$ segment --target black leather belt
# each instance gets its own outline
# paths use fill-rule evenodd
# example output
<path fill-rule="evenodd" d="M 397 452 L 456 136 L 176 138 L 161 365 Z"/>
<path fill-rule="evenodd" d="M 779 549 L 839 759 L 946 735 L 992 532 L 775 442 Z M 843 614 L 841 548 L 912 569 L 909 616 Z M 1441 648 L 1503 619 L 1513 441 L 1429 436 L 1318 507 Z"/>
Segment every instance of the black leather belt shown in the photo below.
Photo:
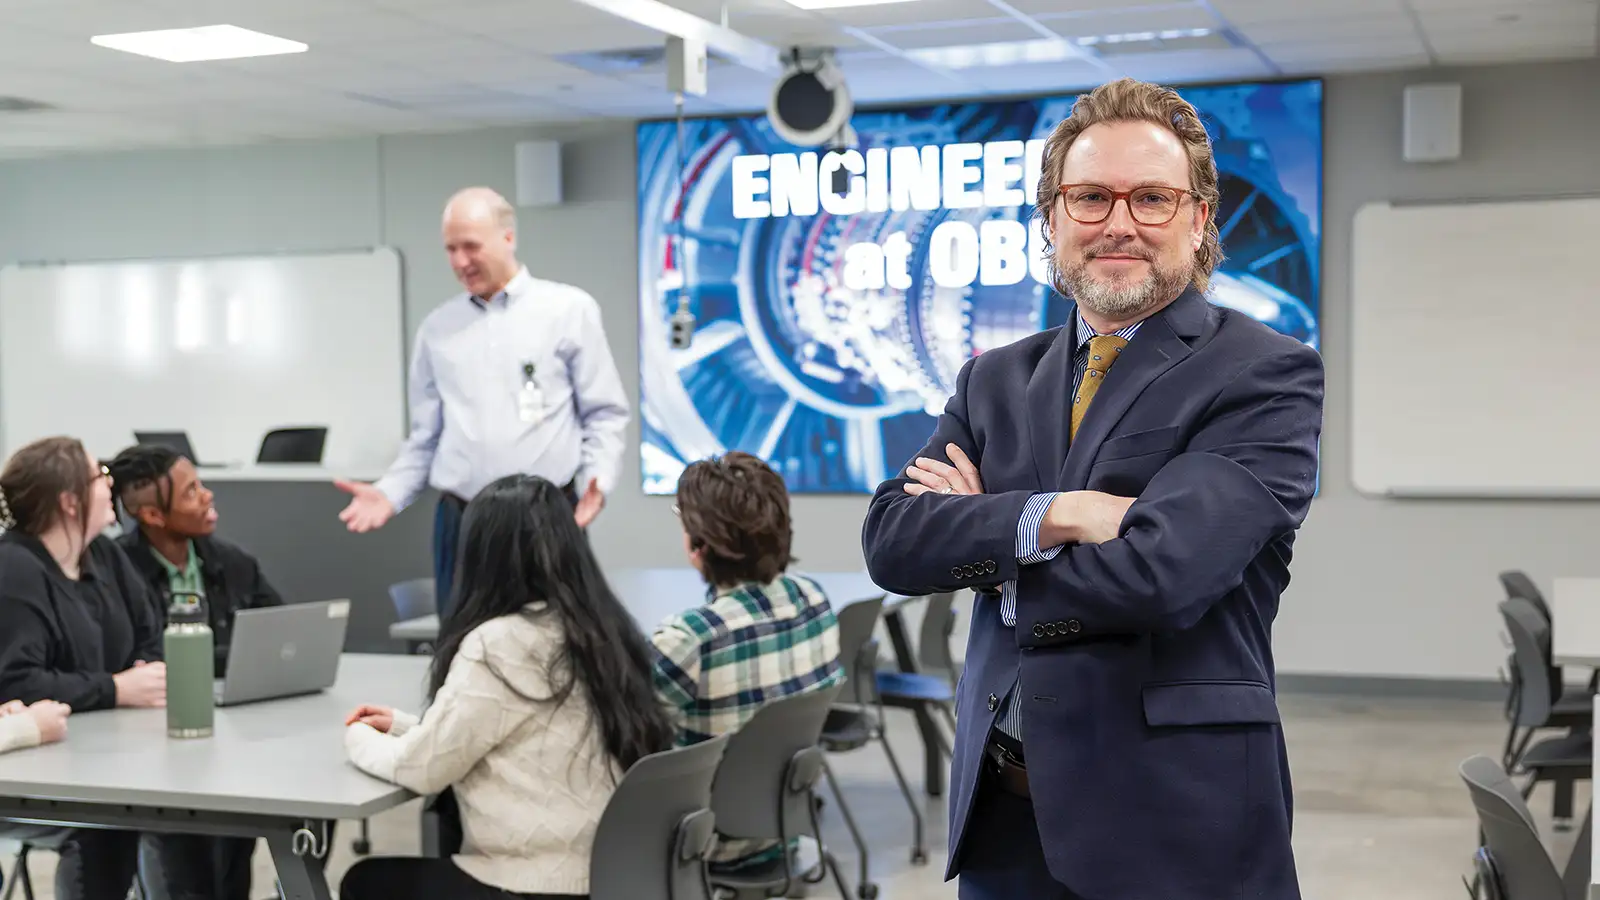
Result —
<path fill-rule="evenodd" d="M 1008 793 L 1024 799 L 1031 799 L 1026 766 L 1024 762 L 996 743 L 990 742 L 984 748 L 986 766 L 996 785 Z"/>

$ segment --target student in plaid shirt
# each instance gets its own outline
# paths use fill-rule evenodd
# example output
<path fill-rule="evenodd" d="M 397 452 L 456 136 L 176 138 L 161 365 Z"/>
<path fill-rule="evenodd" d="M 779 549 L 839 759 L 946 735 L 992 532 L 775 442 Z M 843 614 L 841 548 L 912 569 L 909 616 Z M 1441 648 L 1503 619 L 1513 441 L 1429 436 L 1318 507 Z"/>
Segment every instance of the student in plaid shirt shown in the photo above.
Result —
<path fill-rule="evenodd" d="M 787 490 L 780 476 L 759 458 L 736 450 L 716 459 L 692 463 L 679 478 L 676 511 L 684 528 L 686 553 L 708 584 L 708 603 L 666 620 L 654 633 L 656 687 L 678 724 L 678 745 L 688 745 L 739 729 L 765 702 L 830 686 L 841 680 L 837 620 L 824 592 L 809 578 L 785 574 L 790 561 L 791 530 Z M 763 863 L 777 854 L 775 842 L 722 841 L 710 857 L 718 869 Z"/>

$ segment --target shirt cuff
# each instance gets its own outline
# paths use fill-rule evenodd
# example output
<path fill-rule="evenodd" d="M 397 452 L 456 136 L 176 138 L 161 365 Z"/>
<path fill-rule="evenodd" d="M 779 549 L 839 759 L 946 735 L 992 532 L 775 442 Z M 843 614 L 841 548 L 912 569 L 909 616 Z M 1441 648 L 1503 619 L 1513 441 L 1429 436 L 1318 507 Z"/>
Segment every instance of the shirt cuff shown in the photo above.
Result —
<path fill-rule="evenodd" d="M 384 735 L 365 723 L 357 722 L 347 727 L 345 734 L 345 745 L 349 759 L 358 769 L 385 781 L 393 782 L 396 766 L 395 745 L 391 736 Z"/>
<path fill-rule="evenodd" d="M 1042 549 L 1039 544 L 1042 521 L 1052 501 L 1058 496 L 1060 492 L 1046 492 L 1033 495 L 1025 504 L 1017 526 L 1017 560 L 1023 564 L 1033 564 L 1053 559 L 1061 552 L 1061 545 Z"/>
<path fill-rule="evenodd" d="M 391 737 L 399 737 L 420 723 L 420 717 L 405 711 L 396 710 L 393 715 L 393 719 L 389 733 Z"/>

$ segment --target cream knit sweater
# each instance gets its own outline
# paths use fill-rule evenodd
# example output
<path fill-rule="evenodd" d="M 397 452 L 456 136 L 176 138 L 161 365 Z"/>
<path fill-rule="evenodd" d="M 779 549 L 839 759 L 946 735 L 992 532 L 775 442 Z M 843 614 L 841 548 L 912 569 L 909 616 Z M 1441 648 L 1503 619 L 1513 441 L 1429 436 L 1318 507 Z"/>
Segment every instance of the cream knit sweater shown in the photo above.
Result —
<path fill-rule="evenodd" d="M 25 712 L 0 717 L 0 752 L 37 746 L 41 743 L 41 736 L 33 716 Z"/>
<path fill-rule="evenodd" d="M 385 735 L 360 722 L 347 728 L 346 745 L 351 761 L 365 772 L 428 796 L 453 786 L 462 817 L 463 847 L 453 860 L 467 874 L 482 883 L 516 893 L 588 894 L 591 850 L 596 826 L 622 772 L 605 752 L 581 683 L 560 707 L 546 699 L 553 693 L 544 667 L 565 639 L 555 618 L 512 615 L 493 620 L 468 633 L 451 665 L 445 682 L 422 718 L 397 712 L 393 729 Z M 543 604 L 530 604 L 528 612 L 540 611 Z"/>

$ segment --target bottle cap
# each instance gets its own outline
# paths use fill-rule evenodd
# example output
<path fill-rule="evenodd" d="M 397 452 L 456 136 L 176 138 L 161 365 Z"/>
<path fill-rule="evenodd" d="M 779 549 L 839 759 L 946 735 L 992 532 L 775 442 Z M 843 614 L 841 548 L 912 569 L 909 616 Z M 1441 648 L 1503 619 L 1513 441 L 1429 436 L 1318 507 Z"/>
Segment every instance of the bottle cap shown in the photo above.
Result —
<path fill-rule="evenodd" d="M 173 624 L 204 624 L 207 620 L 204 604 L 204 596 L 200 592 L 173 592 L 169 609 L 169 622 Z"/>

